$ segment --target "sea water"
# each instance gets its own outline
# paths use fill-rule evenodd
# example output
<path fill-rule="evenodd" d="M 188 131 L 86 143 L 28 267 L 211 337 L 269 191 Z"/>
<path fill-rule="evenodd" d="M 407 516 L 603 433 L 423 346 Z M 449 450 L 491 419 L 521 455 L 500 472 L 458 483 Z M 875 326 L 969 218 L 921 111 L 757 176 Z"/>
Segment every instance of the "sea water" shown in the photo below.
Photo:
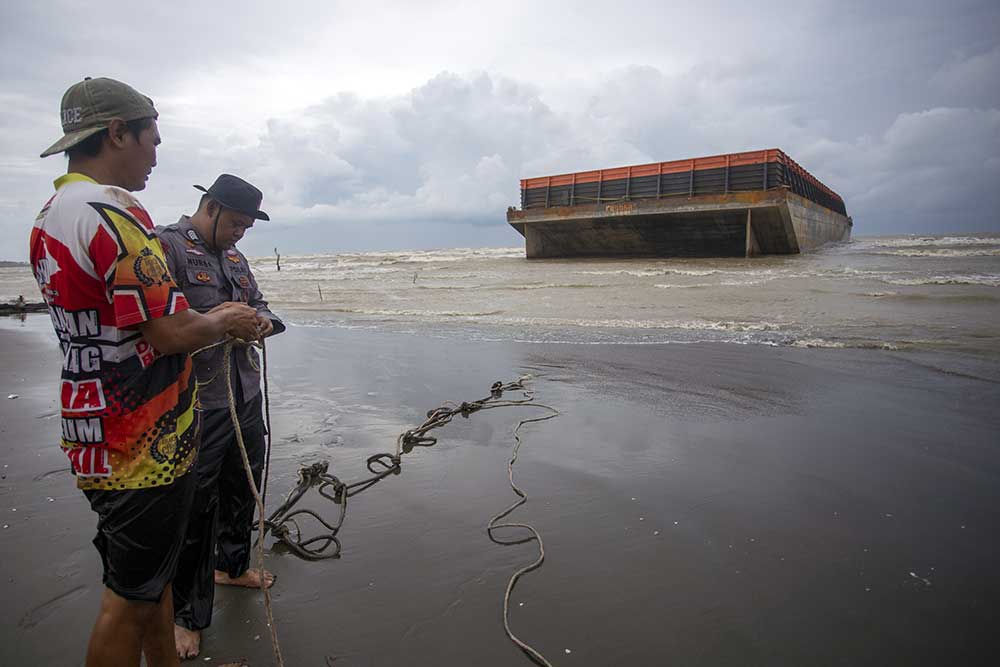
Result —
<path fill-rule="evenodd" d="M 272 308 L 294 325 L 374 329 L 477 340 L 586 344 L 717 342 L 822 348 L 858 347 L 899 351 L 923 349 L 1000 357 L 1000 235 L 864 237 L 802 255 L 707 259 L 585 259 L 527 260 L 521 247 L 323 254 L 282 257 L 280 273 L 272 256 L 251 259 L 252 268 Z M 37 290 L 27 267 L 0 268 L 0 301 L 21 295 L 37 301 Z"/>

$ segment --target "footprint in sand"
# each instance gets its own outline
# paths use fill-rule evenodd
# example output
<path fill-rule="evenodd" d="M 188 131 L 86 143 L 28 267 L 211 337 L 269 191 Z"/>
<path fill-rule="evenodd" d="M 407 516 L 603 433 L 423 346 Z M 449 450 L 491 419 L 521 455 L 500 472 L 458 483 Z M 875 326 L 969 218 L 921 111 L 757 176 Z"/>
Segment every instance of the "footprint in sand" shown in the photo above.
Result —
<path fill-rule="evenodd" d="M 31 629 L 39 623 L 46 619 L 64 606 L 74 601 L 85 594 L 87 587 L 82 585 L 61 594 L 42 604 L 28 611 L 21 619 L 18 624 L 19 629 Z"/>
<path fill-rule="evenodd" d="M 41 481 L 55 476 L 68 475 L 70 474 L 70 469 L 67 467 L 62 467 L 57 469 L 48 471 L 37 475 L 33 477 L 33 481 Z"/>

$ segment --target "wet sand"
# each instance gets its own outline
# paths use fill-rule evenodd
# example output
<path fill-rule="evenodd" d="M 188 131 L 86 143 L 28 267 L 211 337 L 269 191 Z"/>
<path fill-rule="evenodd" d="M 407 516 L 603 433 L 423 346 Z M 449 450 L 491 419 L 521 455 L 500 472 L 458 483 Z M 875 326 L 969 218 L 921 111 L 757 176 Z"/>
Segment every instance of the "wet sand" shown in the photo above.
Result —
<path fill-rule="evenodd" d="M 1000 443 L 1000 387 L 995 360 L 950 365 L 932 356 L 869 350 L 813 350 L 720 344 L 668 345 L 545 345 L 489 344 L 360 330 L 294 327 L 270 345 L 273 444 L 270 505 L 293 484 L 296 466 L 323 458 L 345 481 L 361 478 L 368 455 L 393 449 L 395 437 L 444 401 L 481 398 L 494 380 L 533 374 L 536 399 L 563 412 L 556 420 L 528 426 L 515 475 L 530 501 L 510 518 L 535 524 L 545 539 L 547 561 L 514 591 L 511 620 L 514 631 L 557 665 L 889 665 L 992 664 L 995 660 L 994 607 L 1000 599 Z M 485 536 L 485 522 L 514 499 L 505 479 L 513 424 L 539 411 L 519 408 L 482 412 L 438 430 L 439 443 L 404 456 L 403 472 L 351 500 L 340 559 L 310 564 L 286 554 L 269 554 L 268 567 L 278 574 L 273 605 L 286 665 L 530 665 L 502 633 L 501 600 L 509 573 L 534 559 L 536 545 L 498 546 Z M 0 492 L 2 579 L 0 665 L 79 665 L 101 591 L 99 559 L 90 542 L 97 521 L 66 471 L 54 401 L 60 361 L 45 316 L 0 323 Z M 259 594 L 223 589 L 197 665 L 245 658 L 254 666 L 273 664 Z"/>

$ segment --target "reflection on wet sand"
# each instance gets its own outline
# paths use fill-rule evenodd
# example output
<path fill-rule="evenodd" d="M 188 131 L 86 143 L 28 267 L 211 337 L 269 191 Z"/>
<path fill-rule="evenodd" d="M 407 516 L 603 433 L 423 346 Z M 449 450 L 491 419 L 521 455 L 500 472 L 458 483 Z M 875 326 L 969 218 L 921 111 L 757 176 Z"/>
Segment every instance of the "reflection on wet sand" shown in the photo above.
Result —
<path fill-rule="evenodd" d="M 834 661 L 846 664 L 972 664 L 989 650 L 993 619 L 976 601 L 1000 597 L 993 571 L 1000 546 L 995 529 L 1000 498 L 1000 460 L 995 444 L 1000 393 L 994 361 L 963 359 L 960 373 L 941 373 L 956 361 L 943 353 L 721 345 L 545 345 L 493 343 L 352 330 L 293 327 L 269 352 L 273 431 L 269 507 L 296 485 L 298 468 L 323 458 L 341 481 L 366 478 L 365 460 L 376 452 L 393 452 L 398 435 L 426 419 L 427 406 L 482 394 L 484 384 L 530 372 L 538 400 L 561 410 L 558 421 L 524 426 L 516 483 L 531 495 L 515 516 L 544 535 L 546 566 L 511 591 L 511 628 L 555 664 L 801 665 Z M 499 547 L 490 542 L 483 525 L 511 500 L 507 467 L 515 424 L 536 414 L 523 406 L 453 419 L 431 450 L 415 448 L 405 458 L 405 471 L 351 503 L 339 559 L 309 562 L 272 548 L 266 566 L 278 576 L 273 602 L 287 664 L 388 665 L 531 664 L 502 631 L 501 601 L 511 573 L 537 557 L 534 543 Z M 91 547 L 93 516 L 69 477 L 54 472 L 64 466 L 57 419 L 34 419 L 52 410 L 60 360 L 55 343 L 33 332 L 31 319 L 2 331 L 4 391 L 20 398 L 0 402 L 0 504 L 6 605 L 0 606 L 0 664 L 63 664 L 81 654 L 101 589 L 99 560 Z M 250 664 L 269 664 L 271 654 L 259 599 L 252 590 L 219 590 L 213 625 L 204 636 L 204 654 L 219 662 L 244 656 Z M 327 516 L 334 503 L 313 493 L 298 505 Z"/>

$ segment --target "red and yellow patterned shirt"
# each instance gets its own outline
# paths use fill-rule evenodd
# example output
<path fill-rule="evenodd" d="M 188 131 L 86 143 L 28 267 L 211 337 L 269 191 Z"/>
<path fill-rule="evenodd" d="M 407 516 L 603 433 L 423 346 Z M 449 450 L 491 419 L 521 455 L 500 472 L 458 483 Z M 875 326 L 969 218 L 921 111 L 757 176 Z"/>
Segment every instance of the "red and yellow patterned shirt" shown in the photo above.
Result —
<path fill-rule="evenodd" d="M 70 460 L 79 488 L 117 490 L 166 485 L 192 468 L 197 452 L 198 424 L 194 408 L 196 399 L 190 356 L 186 354 L 160 355 L 142 336 L 135 325 L 189 308 L 186 299 L 169 274 L 148 213 L 129 192 L 117 187 L 99 184 L 82 174 L 70 173 L 55 181 L 56 192 L 36 218 L 29 242 L 32 269 L 48 307 L 64 358 L 61 376 L 62 446 Z"/>

